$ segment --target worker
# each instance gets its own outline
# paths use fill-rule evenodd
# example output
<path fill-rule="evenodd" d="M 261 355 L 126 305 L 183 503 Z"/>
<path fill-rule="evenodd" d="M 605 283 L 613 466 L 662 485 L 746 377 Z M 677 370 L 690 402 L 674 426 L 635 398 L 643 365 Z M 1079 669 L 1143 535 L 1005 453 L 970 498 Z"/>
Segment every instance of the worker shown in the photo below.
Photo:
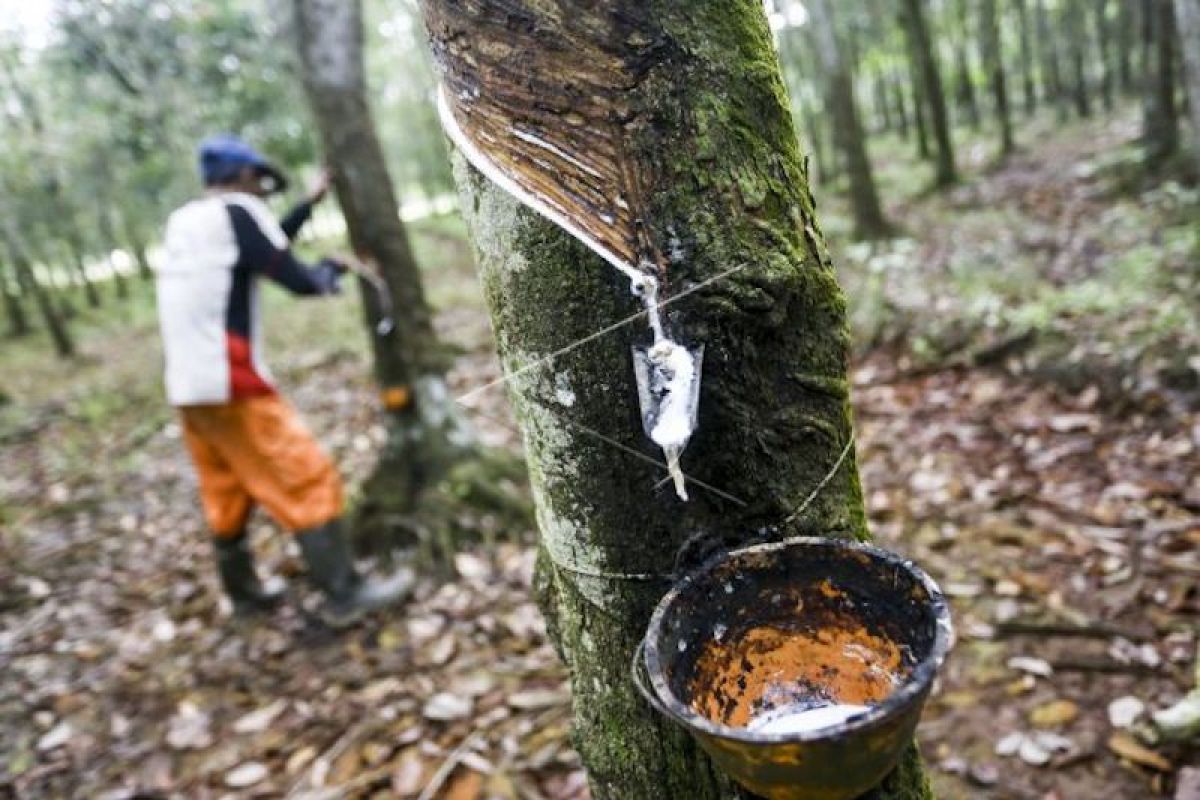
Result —
<path fill-rule="evenodd" d="M 165 379 L 168 401 L 178 409 L 185 441 L 197 471 L 203 509 L 213 537 L 220 581 L 238 615 L 269 610 L 278 604 L 282 593 L 265 590 L 256 573 L 245 529 L 252 509 L 259 504 L 284 528 L 293 531 L 313 582 L 324 593 L 323 617 L 334 626 L 348 626 L 369 611 L 397 603 L 408 593 L 411 576 L 404 571 L 383 579 L 364 577 L 356 568 L 342 522 L 343 490 L 337 469 L 275 387 L 262 357 L 258 283 L 264 277 L 301 296 L 337 293 L 339 277 L 346 271 L 349 259 L 324 259 L 310 267 L 294 257 L 289 245 L 328 190 L 328 177 L 324 172 L 298 207 L 277 223 L 263 198 L 286 187 L 285 176 L 253 147 L 231 135 L 206 138 L 199 146 L 199 166 L 205 193 L 173 212 L 167 223 L 164 260 L 156 271 L 158 310 L 165 355 Z"/>

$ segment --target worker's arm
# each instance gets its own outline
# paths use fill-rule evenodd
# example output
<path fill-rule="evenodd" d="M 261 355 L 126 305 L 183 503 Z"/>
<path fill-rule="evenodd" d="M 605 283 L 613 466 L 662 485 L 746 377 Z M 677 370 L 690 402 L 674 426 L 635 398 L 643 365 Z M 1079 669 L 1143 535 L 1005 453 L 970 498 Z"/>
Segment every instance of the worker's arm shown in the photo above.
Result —
<path fill-rule="evenodd" d="M 315 203 L 310 199 L 306 199 L 298 204 L 287 213 L 280 222 L 280 227 L 290 241 L 294 241 L 296 236 L 305 223 L 310 219 Z"/>
<path fill-rule="evenodd" d="M 313 209 L 327 194 L 331 180 L 330 172 L 324 168 L 310 184 L 308 194 L 305 199 L 287 213 L 280 223 L 280 227 L 289 240 L 294 240 L 302 227 L 311 217 Z"/>
<path fill-rule="evenodd" d="M 345 270 L 345 266 L 326 258 L 314 266 L 309 266 L 295 258 L 289 247 L 278 248 L 261 228 L 251 213 L 239 204 L 227 204 L 239 253 L 238 267 L 243 267 L 273 280 L 294 293 L 302 295 L 315 295 L 336 293 L 338 289 L 338 279 Z"/>

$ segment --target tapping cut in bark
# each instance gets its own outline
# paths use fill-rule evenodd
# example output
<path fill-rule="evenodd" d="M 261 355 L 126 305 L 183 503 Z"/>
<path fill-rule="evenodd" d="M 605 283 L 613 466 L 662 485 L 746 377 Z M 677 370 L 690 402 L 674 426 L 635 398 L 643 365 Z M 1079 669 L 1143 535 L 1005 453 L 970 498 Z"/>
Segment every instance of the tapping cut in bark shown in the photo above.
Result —
<path fill-rule="evenodd" d="M 630 291 L 642 301 L 653 338 L 652 346 L 633 350 L 644 431 L 662 450 L 678 497 L 688 499 L 680 458 L 696 428 L 703 347 L 689 347 L 667 335 L 662 319 L 660 292 L 668 277 L 668 263 L 645 227 L 644 196 L 653 183 L 653 170 L 630 156 L 623 140 L 630 113 L 621 95 L 639 80 L 639 55 L 654 43 L 637 32 L 631 21 L 618 14 L 598 14 L 590 21 L 603 23 L 605 36 L 595 37 L 595 28 L 584 26 L 568 44 L 596 73 L 580 79 L 578 68 L 570 74 L 552 68 L 564 51 L 530 48 L 524 52 L 547 62 L 530 65 L 511 58 L 524 36 L 537 33 L 519 26 L 483 24 L 467 55 L 435 46 L 443 81 L 437 96 L 440 120 L 449 138 L 477 170 L 510 195 L 566 231 L 630 279 Z"/>

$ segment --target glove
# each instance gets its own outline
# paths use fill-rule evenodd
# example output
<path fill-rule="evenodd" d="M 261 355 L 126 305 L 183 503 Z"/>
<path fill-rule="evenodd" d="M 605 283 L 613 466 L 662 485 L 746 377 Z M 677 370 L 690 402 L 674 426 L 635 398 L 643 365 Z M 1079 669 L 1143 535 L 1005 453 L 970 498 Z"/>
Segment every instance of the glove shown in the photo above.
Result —
<path fill-rule="evenodd" d="M 341 290 L 339 280 L 348 270 L 347 265 L 336 259 L 326 257 L 321 259 L 314 268 L 314 272 L 318 281 L 323 287 L 325 294 L 338 294 Z"/>

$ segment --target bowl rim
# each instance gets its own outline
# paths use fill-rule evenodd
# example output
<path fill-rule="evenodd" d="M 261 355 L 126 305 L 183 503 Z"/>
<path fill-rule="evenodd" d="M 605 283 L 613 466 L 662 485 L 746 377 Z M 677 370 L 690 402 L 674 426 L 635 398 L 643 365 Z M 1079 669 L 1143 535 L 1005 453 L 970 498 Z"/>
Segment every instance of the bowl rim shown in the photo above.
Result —
<path fill-rule="evenodd" d="M 749 743 L 762 744 L 814 742 L 837 738 L 876 727 L 903 710 L 928 691 L 953 645 L 954 635 L 948 603 L 936 582 L 910 559 L 866 542 L 818 536 L 798 536 L 779 541 L 753 545 L 717 554 L 676 582 L 660 600 L 651 616 L 644 639 L 644 664 L 657 700 L 685 725 L 709 736 Z M 678 699 L 667 683 L 656 635 L 661 632 L 666 614 L 682 593 L 722 564 L 734 558 L 751 554 L 776 552 L 798 546 L 857 551 L 911 574 L 927 591 L 934 609 L 935 636 L 929 654 L 916 665 L 905 682 L 883 701 L 866 712 L 834 725 L 803 732 L 766 734 L 751 732 L 745 728 L 712 721 Z"/>

